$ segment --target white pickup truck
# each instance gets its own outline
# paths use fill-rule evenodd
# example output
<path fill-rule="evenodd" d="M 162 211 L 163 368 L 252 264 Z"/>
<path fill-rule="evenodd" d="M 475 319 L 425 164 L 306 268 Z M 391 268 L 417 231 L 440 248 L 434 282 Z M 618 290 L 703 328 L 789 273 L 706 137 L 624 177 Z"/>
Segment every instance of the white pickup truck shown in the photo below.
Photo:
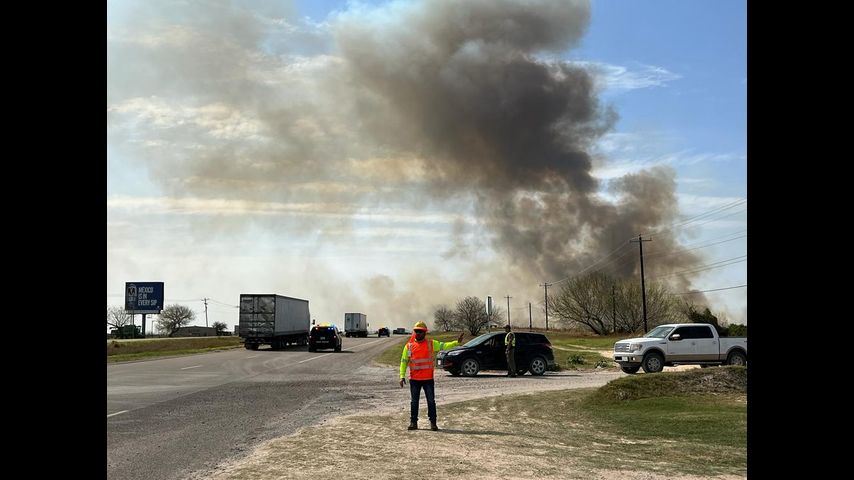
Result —
<path fill-rule="evenodd" d="M 710 324 L 689 323 L 687 324 L 669 324 L 657 326 L 642 337 L 622 340 L 615 343 L 614 350 L 614 359 L 625 373 L 634 374 L 641 368 L 647 373 L 654 373 L 662 371 L 663 367 L 683 364 L 708 365 L 747 365 L 747 337 L 719 337 L 716 329 Z"/>

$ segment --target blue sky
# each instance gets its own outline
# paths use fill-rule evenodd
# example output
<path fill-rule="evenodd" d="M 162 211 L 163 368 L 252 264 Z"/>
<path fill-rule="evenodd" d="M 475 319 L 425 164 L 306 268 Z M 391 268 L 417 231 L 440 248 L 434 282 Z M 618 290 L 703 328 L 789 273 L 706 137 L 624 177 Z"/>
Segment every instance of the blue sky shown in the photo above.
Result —
<path fill-rule="evenodd" d="M 307 98 L 319 105 L 315 120 L 336 106 L 323 98 L 324 87 L 303 85 L 329 76 L 287 76 L 335 64 L 339 51 L 326 32 L 338 13 L 352 12 L 353 4 L 337 1 L 253 2 L 237 16 L 225 6 L 221 18 L 203 7 L 196 19 L 169 6 L 108 2 L 108 304 L 117 304 L 125 281 L 165 281 L 167 302 L 182 300 L 197 311 L 197 325 L 205 324 L 201 297 L 214 298 L 222 304 L 210 309 L 208 318 L 235 324 L 234 309 L 239 293 L 271 292 L 311 299 L 313 316 L 340 324 L 339 313 L 366 310 L 373 325 L 403 326 L 431 315 L 431 306 L 455 301 L 462 294 L 482 297 L 512 295 L 521 303 L 512 307 L 515 320 L 542 296 L 542 289 L 530 282 L 497 280 L 517 273 L 488 242 L 471 201 L 463 195 L 425 201 L 408 193 L 383 196 L 382 188 L 407 192 L 407 185 L 419 182 L 418 165 L 398 158 L 393 165 L 408 165 L 399 176 L 365 171 L 365 165 L 389 165 L 381 159 L 366 159 L 345 149 L 334 165 L 359 165 L 350 174 L 365 181 L 365 193 L 352 197 L 344 177 L 335 180 L 335 167 L 313 179 L 288 184 L 288 196 L 262 196 L 263 182 L 248 190 L 197 188 L 214 182 L 237 182 L 230 169 L 206 165 L 192 151 L 233 152 L 237 159 L 270 126 L 245 103 L 240 87 L 231 87 L 218 62 L 226 63 L 231 49 L 216 53 L 214 62 L 189 65 L 182 75 L 174 78 L 176 61 L 162 45 L 185 45 L 206 28 L 232 29 L 241 48 L 258 49 L 250 80 L 266 86 L 285 81 L 282 91 L 301 91 L 294 98 Z M 619 177 L 661 165 L 674 169 L 679 214 L 687 224 L 673 229 L 677 241 L 704 253 L 690 287 L 703 290 L 746 285 L 746 201 L 746 143 L 746 4 L 742 1 L 624 1 L 592 1 L 589 24 L 576 49 L 542 54 L 544 58 L 574 62 L 596 73 L 600 101 L 616 110 L 620 121 L 591 148 L 602 198 L 616 200 L 610 188 Z M 706 293 L 712 308 L 736 323 L 746 323 L 746 287 Z M 245 18 L 263 18 L 265 28 L 287 27 L 285 37 L 264 37 L 256 44 L 239 42 L 253 36 L 252 23 Z M 413 292 L 424 291 L 424 277 L 436 278 L 428 299 L 413 300 Z M 364 2 L 361 8 L 368 11 L 387 2 Z M 324 122 L 302 121 L 306 132 Z M 401 309 L 400 316 L 378 313 L 389 308 Z M 291 97 L 268 97 L 292 106 Z M 652 241 L 644 251 L 662 254 Z M 354 133 L 352 143 L 364 140 Z M 245 81 L 238 71 L 235 82 Z"/>

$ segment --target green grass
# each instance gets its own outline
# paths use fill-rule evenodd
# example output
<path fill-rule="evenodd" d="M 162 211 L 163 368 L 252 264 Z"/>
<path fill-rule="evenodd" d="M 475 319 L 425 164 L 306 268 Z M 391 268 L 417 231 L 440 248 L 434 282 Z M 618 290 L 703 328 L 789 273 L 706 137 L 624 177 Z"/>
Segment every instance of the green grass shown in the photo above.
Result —
<path fill-rule="evenodd" d="M 653 472 L 663 475 L 690 474 L 704 477 L 725 474 L 746 475 L 746 375 L 719 368 L 634 376 L 618 379 L 599 389 L 576 389 L 525 395 L 509 395 L 448 405 L 444 410 L 450 418 L 446 422 L 460 424 L 485 421 L 478 415 L 506 419 L 506 428 L 530 439 L 521 443 L 513 441 L 517 453 L 536 457 L 571 458 L 579 462 L 581 467 L 614 470 Z M 623 390 L 635 392 L 630 399 L 617 400 L 613 392 Z M 668 387 L 677 384 L 684 385 L 671 392 Z M 696 379 L 687 378 L 683 373 L 697 375 Z"/>
<path fill-rule="evenodd" d="M 239 337 L 193 337 L 191 338 L 180 338 L 146 339 L 146 341 L 135 341 L 113 340 L 107 343 L 107 359 L 108 363 L 156 357 L 161 356 L 188 355 L 226 349 L 242 348 Z"/>

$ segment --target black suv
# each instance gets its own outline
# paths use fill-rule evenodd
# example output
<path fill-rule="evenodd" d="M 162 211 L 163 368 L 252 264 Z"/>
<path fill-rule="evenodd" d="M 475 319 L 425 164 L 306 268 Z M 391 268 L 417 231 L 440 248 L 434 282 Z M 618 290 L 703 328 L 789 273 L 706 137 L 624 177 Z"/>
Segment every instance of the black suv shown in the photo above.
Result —
<path fill-rule="evenodd" d="M 378 337 L 380 337 L 384 336 L 389 337 L 390 335 L 389 329 L 386 327 L 380 327 L 378 331 Z"/>
<path fill-rule="evenodd" d="M 320 325 L 312 327 L 312 328 L 309 334 L 309 342 L 308 351 L 313 352 L 319 349 L 328 349 L 333 348 L 335 352 L 340 352 L 342 348 L 342 339 L 339 331 L 335 325 Z"/>
<path fill-rule="evenodd" d="M 475 376 L 480 370 L 507 370 L 507 365 L 504 342 L 505 332 L 483 334 L 458 347 L 445 351 L 438 352 L 437 359 L 437 366 L 454 375 Z M 554 369 L 555 365 L 551 344 L 543 333 L 514 332 L 516 339 L 515 361 L 517 369 L 517 374 L 522 375 L 526 371 L 530 371 L 532 375 L 543 375 L 545 371 Z"/>

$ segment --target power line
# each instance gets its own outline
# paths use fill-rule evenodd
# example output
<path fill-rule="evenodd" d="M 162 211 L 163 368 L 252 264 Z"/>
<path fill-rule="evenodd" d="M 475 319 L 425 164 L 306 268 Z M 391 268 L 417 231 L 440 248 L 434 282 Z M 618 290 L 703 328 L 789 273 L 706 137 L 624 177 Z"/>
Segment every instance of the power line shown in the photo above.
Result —
<path fill-rule="evenodd" d="M 738 200 L 703 213 L 694 216 L 682 221 L 672 224 L 663 230 L 654 230 L 643 235 L 650 236 L 657 235 L 674 229 L 681 228 L 699 219 L 734 207 L 746 203 L 748 199 L 738 199 Z"/>
<path fill-rule="evenodd" d="M 712 289 L 695 291 L 679 293 L 671 293 L 671 295 L 684 295 L 700 293 L 719 291 L 747 287 L 747 284 L 734 286 Z"/>
<path fill-rule="evenodd" d="M 739 257 L 735 257 L 728 259 L 696 267 L 692 269 L 656 276 L 652 278 L 661 278 L 680 274 L 691 273 L 695 273 L 731 265 L 746 261 L 747 254 Z"/>

